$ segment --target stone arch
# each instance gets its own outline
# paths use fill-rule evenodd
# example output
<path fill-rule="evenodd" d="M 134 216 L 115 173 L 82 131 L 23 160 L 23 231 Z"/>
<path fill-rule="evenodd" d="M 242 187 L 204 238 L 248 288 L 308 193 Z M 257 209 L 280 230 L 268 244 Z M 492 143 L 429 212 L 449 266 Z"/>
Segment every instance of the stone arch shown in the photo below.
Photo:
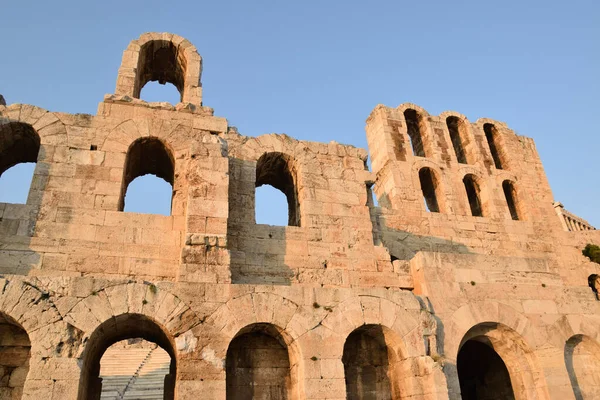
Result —
<path fill-rule="evenodd" d="M 31 344 L 29 336 L 23 327 L 16 321 L 9 316 L 0 312 L 0 398 L 15 399 L 20 399 L 23 394 L 23 390 L 29 370 L 31 351 Z"/>
<path fill-rule="evenodd" d="M 140 338 L 157 344 L 169 354 L 171 358 L 169 374 L 165 377 L 164 392 L 164 400 L 171 400 L 175 399 L 175 389 L 177 366 L 177 359 L 174 340 L 169 334 L 166 328 L 147 315 L 132 313 L 124 313 L 106 320 L 95 329 L 89 337 L 81 357 L 81 372 L 78 399 L 83 400 L 94 400 L 99 399 L 102 391 L 102 380 L 99 376 L 100 370 L 100 361 L 105 351 L 113 344 L 125 339 Z"/>
<path fill-rule="evenodd" d="M 300 202 L 298 196 L 298 174 L 295 160 L 287 154 L 279 152 L 265 152 L 258 160 L 256 164 L 256 174 L 255 187 L 259 187 L 266 184 L 270 185 L 286 195 L 288 207 L 288 226 L 301 226 L 301 221 Z"/>
<path fill-rule="evenodd" d="M 288 164 L 287 160 L 294 171 L 292 179 L 286 179 L 287 183 L 293 181 L 293 185 L 289 184 L 285 187 L 293 187 L 289 195 L 282 190 L 286 197 L 288 204 L 288 211 L 293 211 L 294 207 L 290 207 L 290 202 L 296 205 L 296 214 L 288 213 L 288 225 L 302 225 L 306 219 L 301 215 L 304 211 L 302 205 L 307 194 L 304 190 L 305 173 L 319 174 L 322 167 L 313 150 L 309 149 L 303 142 L 295 140 L 286 135 L 280 134 L 270 134 L 248 139 L 242 142 L 234 140 L 228 142 L 230 178 L 229 196 L 242 196 L 250 200 L 248 208 L 240 207 L 235 207 L 233 202 L 229 202 L 229 223 L 236 221 L 243 221 L 251 225 L 256 222 L 254 209 L 256 208 L 256 187 L 261 181 L 261 174 L 259 170 L 261 157 L 268 154 L 271 159 L 275 156 L 281 160 L 281 164 Z M 247 185 L 252 179 L 255 185 Z M 253 212 L 247 212 L 249 207 Z M 251 176 L 244 176 L 249 172 Z"/>
<path fill-rule="evenodd" d="M 404 346 L 395 333 L 389 328 L 376 324 L 362 325 L 350 333 L 345 342 L 342 360 L 344 367 L 344 371 L 346 387 L 346 394 L 348 399 L 357 400 L 376 398 L 389 399 L 402 397 L 402 387 L 398 381 L 402 373 L 402 355 L 397 351 Z"/>
<path fill-rule="evenodd" d="M 45 159 L 45 145 L 59 146 L 68 144 L 68 137 L 66 127 L 57 114 L 35 106 L 22 104 L 13 104 L 0 110 L 0 125 L 13 122 L 17 122 L 30 125 L 40 137 L 40 153 L 38 157 L 38 161 Z"/>
<path fill-rule="evenodd" d="M 194 326 L 199 323 L 200 319 L 188 305 L 168 290 L 163 288 L 159 285 L 132 282 L 125 284 L 120 284 L 108 286 L 91 291 L 89 295 L 83 298 L 71 307 L 64 316 L 63 320 L 82 332 L 82 341 L 85 343 L 101 324 L 120 315 L 137 314 L 150 318 L 165 329 L 171 337 L 176 338 L 190 330 Z M 77 355 L 81 357 L 81 350 Z"/>
<path fill-rule="evenodd" d="M 144 137 L 136 140 L 130 145 L 126 154 L 119 205 L 119 211 L 123 211 L 125 207 L 125 200 L 128 188 L 132 181 L 137 178 L 147 174 L 152 174 L 170 184 L 172 189 L 171 198 L 171 209 L 175 184 L 175 162 L 172 150 L 161 140 L 155 137 Z"/>
<path fill-rule="evenodd" d="M 433 359 L 429 357 L 430 350 L 437 347 L 435 336 L 437 325 L 431 315 L 423 311 L 419 302 L 413 297 L 404 299 L 403 304 L 398 304 L 391 300 L 381 297 L 364 295 L 350 297 L 335 306 L 321 322 L 320 326 L 314 329 L 328 344 L 325 355 L 341 364 L 339 368 L 344 368 L 343 358 L 347 340 L 355 332 L 371 328 L 377 331 L 376 339 L 379 344 L 385 343 L 388 353 L 388 376 L 393 376 L 390 382 L 393 398 L 401 398 L 421 395 L 425 387 L 431 387 L 434 378 Z M 419 366 L 424 366 L 423 376 L 417 378 L 405 375 L 403 371 L 408 371 Z M 352 393 L 345 393 L 352 398 Z"/>
<path fill-rule="evenodd" d="M 200 335 L 210 335 L 220 340 L 214 340 L 211 349 L 215 352 L 214 357 L 220 360 L 221 365 L 225 366 L 229 346 L 236 337 L 251 330 L 254 326 L 259 330 L 268 332 L 279 341 L 285 344 L 289 357 L 290 369 L 293 373 L 291 382 L 294 383 L 291 399 L 299 399 L 304 398 L 304 372 L 303 353 L 297 340 L 313 327 L 313 323 L 296 302 L 279 295 L 266 292 L 257 292 L 230 299 L 207 317 L 205 323 L 195 328 L 194 332 Z"/>
<path fill-rule="evenodd" d="M 431 212 L 442 213 L 446 212 L 446 205 L 444 189 L 442 181 L 442 175 L 437 169 L 426 166 L 418 168 L 418 187 L 420 187 L 426 209 Z"/>
<path fill-rule="evenodd" d="M 121 64 L 119 69 L 115 94 L 138 98 L 142 87 L 149 81 L 170 82 L 180 91 L 182 103 L 191 103 L 195 105 L 202 105 L 202 92 L 201 83 L 202 59 L 193 45 L 181 36 L 169 33 L 158 33 L 153 32 L 143 34 L 137 39 L 132 41 L 124 52 Z"/>
<path fill-rule="evenodd" d="M 458 373 L 456 369 L 457 358 L 460 350 L 470 340 L 485 344 L 496 352 L 505 364 L 509 374 L 516 400 L 527 399 L 550 399 L 544 375 L 534 351 L 545 342 L 544 336 L 534 328 L 529 320 L 511 307 L 494 301 L 484 301 L 471 303 L 460 308 L 454 312 L 445 330 L 445 337 L 454 339 L 445 341 L 446 371 L 448 379 L 449 393 L 460 393 Z"/>
<path fill-rule="evenodd" d="M 51 300 L 51 293 L 43 287 L 41 283 L 36 280 L 28 280 L 13 277 L 0 279 L 0 312 L 12 319 L 24 329 L 30 337 L 33 349 L 41 351 L 43 356 L 48 355 L 43 347 L 37 348 L 38 343 L 37 341 L 38 337 L 43 338 L 47 331 L 54 324 L 61 321 L 62 317 L 55 305 Z"/>
<path fill-rule="evenodd" d="M 82 369 L 79 388 L 79 399 L 86 399 L 85 394 L 93 381 L 92 376 L 104 350 L 112 344 L 133 334 L 157 344 L 170 354 L 173 361 L 176 356 L 175 351 L 192 351 L 185 340 L 192 328 L 200 323 L 200 319 L 188 305 L 161 285 L 130 282 L 131 283 L 107 286 L 91 291 L 89 295 L 73 305 L 62 319 L 81 332 L 81 342 L 85 345 L 75 354 L 87 366 L 84 374 Z M 182 341 L 179 346 L 175 345 L 181 335 Z M 117 334 L 110 336 L 113 329 Z M 173 374 L 169 379 L 176 379 Z M 123 326 L 129 328 L 119 330 Z"/>
<path fill-rule="evenodd" d="M 40 205 L 42 192 L 48 179 L 47 173 L 40 163 L 45 162 L 48 151 L 52 150 L 52 146 L 68 145 L 68 137 L 66 127 L 56 114 L 35 106 L 18 104 L 0 108 L 0 160 L 0 175 L 7 169 L 19 163 L 26 162 L 36 162 L 33 179 L 36 183 L 35 187 L 30 188 L 27 203 L 37 209 Z M 14 137 L 20 137 L 25 140 L 14 141 Z M 10 156 L 2 153 L 10 152 Z"/>
<path fill-rule="evenodd" d="M 293 400 L 300 399 L 300 386 L 299 375 L 300 361 L 299 354 L 292 339 L 284 330 L 277 326 L 269 323 L 256 323 L 245 327 L 238 332 L 229 344 L 225 363 L 226 373 L 226 385 L 227 399 L 238 399 L 241 394 L 255 398 L 262 398 L 266 396 L 271 399 L 286 400 Z"/>
<path fill-rule="evenodd" d="M 485 217 L 489 216 L 489 211 L 488 206 L 489 202 L 487 197 L 482 196 L 487 193 L 483 188 L 481 179 L 476 174 L 469 173 L 464 175 L 462 180 L 465 191 L 468 207 L 471 216 Z"/>
<path fill-rule="evenodd" d="M 447 111 L 440 114 L 439 117 L 443 122 L 444 128 L 448 133 L 448 137 L 453 148 L 456 159 L 460 164 L 467 164 L 472 165 L 476 163 L 478 159 L 477 152 L 472 131 L 471 124 L 467 118 L 462 114 L 452 111 Z"/>
<path fill-rule="evenodd" d="M 28 370 L 39 371 L 47 366 L 47 360 L 54 357 L 68 357 L 79 348 L 78 334 L 62 321 L 61 315 L 52 301 L 52 293 L 48 290 L 36 279 L 25 279 L 18 277 L 0 278 L 0 331 L 3 331 L 2 326 L 7 324 L 17 328 L 16 332 L 21 332 L 20 338 L 13 336 L 15 331 L 10 332 L 9 343 L 4 340 L 6 331 L 0 333 L 0 345 L 23 346 L 28 347 L 27 363 L 19 368 L 13 363 L 12 367 L 17 367 L 12 371 L 18 375 L 13 377 L 12 385 L 17 387 L 18 391 L 31 392 L 36 390 L 36 381 L 28 379 Z M 6 394 L 0 387 L 0 397 L 4 398 Z M 14 399 L 21 398 L 13 390 Z M 10 351 L 11 359 L 14 355 L 15 351 Z M 11 361 L 18 361 L 16 357 Z M 25 345 L 28 340 L 29 346 Z"/>
<path fill-rule="evenodd" d="M 564 347 L 564 358 L 572 389 L 576 400 L 581 400 L 594 398 L 600 392 L 600 345 L 597 341 L 586 335 L 576 334 L 567 340 Z"/>
<path fill-rule="evenodd" d="M 522 200 L 517 186 L 515 181 L 506 179 L 501 184 L 507 206 L 511 219 L 516 220 L 524 220 L 524 213 Z"/>

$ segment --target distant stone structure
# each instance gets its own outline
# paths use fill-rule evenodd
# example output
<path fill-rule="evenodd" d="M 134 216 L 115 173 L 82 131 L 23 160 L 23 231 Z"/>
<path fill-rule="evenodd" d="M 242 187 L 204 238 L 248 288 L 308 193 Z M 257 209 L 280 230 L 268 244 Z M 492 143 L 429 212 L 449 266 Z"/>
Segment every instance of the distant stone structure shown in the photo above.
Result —
<path fill-rule="evenodd" d="M 127 339 L 142 338 L 163 348 L 170 358 L 158 398 L 171 399 L 518 399 L 594 399 L 600 391 L 600 304 L 588 281 L 600 268 L 580 253 L 587 243 L 600 244 L 600 233 L 579 218 L 555 210 L 552 194 L 532 139 L 515 135 L 504 123 L 484 118 L 472 123 L 455 111 L 433 116 L 412 103 L 393 108 L 378 105 L 367 119 L 366 130 L 373 172 L 367 168 L 367 151 L 351 146 L 300 141 L 284 135 L 243 136 L 202 103 L 201 57 L 190 42 L 174 34 L 148 33 L 133 41 L 124 52 L 115 93 L 104 97 L 96 115 L 54 113 L 29 104 L 0 105 L 0 173 L 21 162 L 37 162 L 27 204 L 0 204 L 0 399 L 100 399 L 103 385 L 120 394 L 119 380 L 100 370 L 101 360 L 109 346 Z M 164 179 L 173 186 L 171 216 L 123 212 L 128 184 L 148 172 Z M 255 188 L 267 184 L 284 192 L 289 206 L 289 226 L 260 225 L 255 223 Z M 148 81 L 170 82 L 181 92 L 180 104 L 150 103 L 138 99 L 142 88 Z M 148 361 L 153 353 L 126 346 L 106 353 L 104 372 L 135 357 Z M 125 373 L 135 381 L 145 363 Z"/>

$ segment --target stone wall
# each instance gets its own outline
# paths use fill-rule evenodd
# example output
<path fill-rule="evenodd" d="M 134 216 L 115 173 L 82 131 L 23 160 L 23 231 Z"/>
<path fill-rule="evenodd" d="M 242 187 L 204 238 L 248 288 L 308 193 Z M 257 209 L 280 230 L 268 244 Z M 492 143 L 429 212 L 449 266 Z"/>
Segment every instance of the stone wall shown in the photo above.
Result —
<path fill-rule="evenodd" d="M 368 118 L 366 128 L 373 171 L 367 170 L 367 151 L 332 142 L 328 144 L 299 141 L 284 135 L 243 136 L 201 102 L 201 58 L 191 44 L 177 35 L 149 33 L 132 42 L 124 54 L 114 94 L 104 96 L 96 115 L 54 113 L 31 105 L 0 105 L 0 144 L 1 172 L 18 162 L 37 161 L 27 204 L 0 204 L 0 328 L 25 332 L 19 348 L 29 351 L 27 364 L 8 371 L 4 360 L 17 344 L 0 341 L 0 390 L 22 399 L 97 399 L 101 390 L 100 359 L 108 347 L 124 339 L 141 338 L 157 344 L 172 357 L 164 385 L 166 399 L 214 398 L 219 399 L 263 398 L 276 399 L 461 399 L 461 389 L 478 369 L 460 367 L 484 345 L 494 368 L 478 389 L 483 397 L 496 387 L 517 399 L 579 399 L 595 391 L 599 368 L 583 369 L 583 365 L 600 362 L 597 348 L 600 304 L 588 283 L 588 276 L 600 273 L 600 267 L 580 254 L 586 243 L 600 243 L 600 234 L 596 230 L 566 231 L 554 209 L 552 194 L 532 139 L 518 136 L 503 123 L 483 118 L 472 124 L 459 113 L 447 112 L 435 117 L 412 103 L 393 108 L 378 105 Z M 122 212 L 129 181 L 150 172 L 172 184 L 173 196 L 170 216 Z M 268 183 L 287 195 L 290 226 L 260 225 L 255 222 L 255 188 Z M 182 93 L 180 104 L 148 103 L 137 98 L 144 83 L 154 80 L 172 82 Z"/>

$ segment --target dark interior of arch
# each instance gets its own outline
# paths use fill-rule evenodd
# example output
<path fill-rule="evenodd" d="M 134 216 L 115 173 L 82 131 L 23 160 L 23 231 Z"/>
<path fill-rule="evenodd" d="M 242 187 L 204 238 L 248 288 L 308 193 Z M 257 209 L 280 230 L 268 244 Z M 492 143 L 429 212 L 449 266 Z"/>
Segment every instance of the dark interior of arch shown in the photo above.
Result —
<path fill-rule="evenodd" d="M 504 169 L 503 161 L 496 142 L 497 132 L 496 127 L 492 124 L 486 123 L 483 127 L 490 151 L 496 168 L 499 169 Z"/>
<path fill-rule="evenodd" d="M 505 364 L 499 355 L 488 345 L 476 340 L 469 340 L 462 346 L 457 358 L 457 366 L 462 397 L 463 400 L 514 400 L 515 398 L 511 383 L 510 376 Z"/>
<path fill-rule="evenodd" d="M 127 187 L 136 178 L 148 174 L 152 174 L 163 179 L 172 186 L 174 182 L 174 160 L 172 154 L 159 139 L 147 137 L 136 140 L 129 148 L 126 158 L 126 163 L 119 206 L 120 211 L 124 210 Z"/>
<path fill-rule="evenodd" d="M 182 51 L 170 41 L 162 40 L 154 40 L 146 43 L 142 46 L 140 51 L 134 96 L 139 99 L 141 90 L 148 81 L 157 81 L 161 84 L 170 83 L 175 86 L 183 97 L 185 73 L 187 65 L 185 57 Z"/>
<path fill-rule="evenodd" d="M 175 391 L 176 363 L 176 358 L 173 345 L 163 328 L 147 317 L 139 314 L 122 314 L 106 321 L 94 331 L 87 342 L 83 356 L 83 364 L 81 368 L 81 374 L 78 400 L 99 400 L 102 390 L 102 382 L 99 377 L 100 371 L 100 361 L 106 350 L 112 345 L 122 340 L 128 339 L 139 338 L 155 343 L 167 352 L 171 357 L 170 373 L 165 376 L 164 389 L 164 400 L 173 400 Z"/>
<path fill-rule="evenodd" d="M 389 377 L 389 371 L 390 359 L 382 327 L 375 325 L 368 325 L 357 329 L 350 334 L 346 340 L 342 359 L 344 366 L 347 400 L 381 400 L 392 399 L 392 387 Z"/>
<path fill-rule="evenodd" d="M 40 148 L 40 137 L 31 125 L 22 123 L 13 122 L 0 125 L 0 176 L 8 169 L 20 163 L 37 162 L 38 155 Z"/>
<path fill-rule="evenodd" d="M 472 216 L 483 216 L 483 212 L 481 202 L 479 196 L 479 187 L 477 183 L 472 175 L 468 175 L 463 178 L 463 181 L 467 195 L 470 208 Z"/>
<path fill-rule="evenodd" d="M 267 324 L 257 324 L 239 333 L 231 342 L 228 349 L 226 359 L 226 400 L 247 400 L 256 399 L 285 400 L 290 399 L 291 381 L 290 361 L 287 347 L 278 332 L 271 326 Z"/>
<path fill-rule="evenodd" d="M 421 128 L 421 117 L 416 110 L 412 109 L 408 109 L 404 111 L 404 115 L 407 126 L 407 132 L 409 136 L 411 143 L 413 151 L 413 155 L 421 157 L 425 157 L 426 156 L 423 143 Z"/>
<path fill-rule="evenodd" d="M 449 116 L 446 120 L 446 122 L 450 135 L 451 140 L 457 159 L 458 163 L 468 164 L 467 160 L 460 130 L 463 129 L 462 122 L 458 117 L 454 116 Z"/>
<path fill-rule="evenodd" d="M 437 189 L 437 181 L 430 168 L 422 168 L 419 172 L 419 176 L 421 188 L 424 199 L 427 206 L 428 211 L 433 212 L 440 212 L 439 206 L 436 193 Z"/>
<path fill-rule="evenodd" d="M 296 170 L 292 159 L 286 155 L 278 152 L 264 153 L 257 162 L 255 187 L 259 187 L 266 184 L 270 185 L 284 193 L 286 196 L 288 204 L 288 225 L 293 226 L 300 226 L 300 213 L 297 189 Z"/>
<path fill-rule="evenodd" d="M 507 180 L 502 183 L 502 187 L 511 216 L 512 220 L 521 220 L 518 209 L 517 204 L 516 192 L 513 185 L 510 181 Z"/>
<path fill-rule="evenodd" d="M 0 398 L 5 399 L 21 399 L 26 378 L 29 368 L 29 364 L 31 344 L 28 336 L 24 329 L 11 319 L 0 314 Z"/>

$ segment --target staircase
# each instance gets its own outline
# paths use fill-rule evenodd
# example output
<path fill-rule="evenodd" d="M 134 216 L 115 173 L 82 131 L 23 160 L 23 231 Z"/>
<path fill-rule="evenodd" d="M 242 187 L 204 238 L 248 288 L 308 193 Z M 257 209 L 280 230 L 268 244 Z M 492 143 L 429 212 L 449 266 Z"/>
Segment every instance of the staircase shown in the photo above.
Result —
<path fill-rule="evenodd" d="M 100 376 L 102 380 L 102 387 L 101 400 L 163 400 L 164 378 L 169 372 L 171 359 L 168 353 L 153 343 L 145 342 L 142 347 L 112 346 L 107 350 L 102 358 Z"/>

